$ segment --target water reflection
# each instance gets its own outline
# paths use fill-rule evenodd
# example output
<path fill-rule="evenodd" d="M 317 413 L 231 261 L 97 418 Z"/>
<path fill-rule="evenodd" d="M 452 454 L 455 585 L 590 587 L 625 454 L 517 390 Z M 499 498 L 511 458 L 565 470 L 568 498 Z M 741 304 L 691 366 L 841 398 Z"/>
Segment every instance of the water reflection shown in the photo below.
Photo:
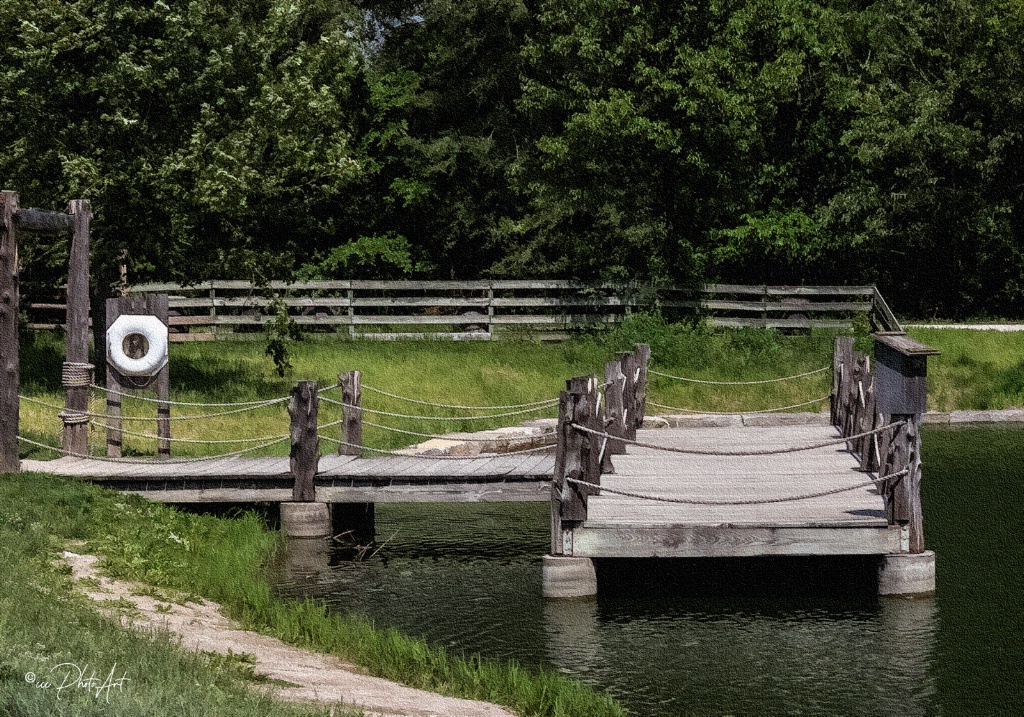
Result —
<path fill-rule="evenodd" d="M 283 548 L 279 551 L 275 568 L 281 580 L 290 585 L 299 586 L 319 583 L 327 580 L 331 574 L 331 540 L 324 538 L 290 538 L 285 541 Z"/>
<path fill-rule="evenodd" d="M 782 605 L 745 600 L 670 601 L 644 602 L 605 599 L 589 603 L 568 602 L 544 605 L 547 662 L 592 684 L 604 686 L 628 703 L 640 715 L 663 715 L 716 712 L 723 714 L 935 714 L 935 685 L 931 670 L 935 644 L 936 612 L 934 600 L 907 601 L 890 598 L 874 604 L 834 604 L 805 601 Z"/>
<path fill-rule="evenodd" d="M 377 506 L 377 535 L 390 541 L 371 559 L 327 565 L 320 547 L 299 553 L 279 571 L 281 592 L 324 598 L 334 609 L 365 614 L 378 622 L 451 649 L 515 659 L 527 665 L 545 664 L 617 695 L 636 716 L 664 717 L 686 714 L 886 714 L 936 714 L 933 663 L 937 617 L 934 599 L 911 601 L 871 597 L 763 590 L 770 582 L 748 579 L 746 589 L 723 594 L 714 590 L 669 590 L 666 585 L 715 587 L 685 566 L 646 568 L 622 581 L 640 586 L 637 590 L 603 591 L 598 599 L 546 602 L 540 594 L 540 557 L 547 547 L 547 506 L 492 504 L 481 506 Z M 825 575 L 836 577 L 872 568 L 871 561 L 826 564 Z M 805 580 L 825 580 L 814 576 L 821 566 L 793 564 Z M 746 562 L 739 571 L 756 577 L 757 571 Z M 780 569 L 770 564 L 760 569 L 766 576 Z M 608 565 L 598 571 L 607 577 Z"/>

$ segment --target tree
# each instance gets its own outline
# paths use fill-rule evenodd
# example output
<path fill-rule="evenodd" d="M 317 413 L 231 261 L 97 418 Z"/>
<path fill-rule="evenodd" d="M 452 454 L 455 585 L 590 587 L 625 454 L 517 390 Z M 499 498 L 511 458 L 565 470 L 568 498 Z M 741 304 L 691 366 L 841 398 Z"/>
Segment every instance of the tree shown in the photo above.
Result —
<path fill-rule="evenodd" d="M 282 273 L 300 256 L 343 231 L 345 192 L 363 173 L 351 139 L 364 92 L 353 17 L 346 5 L 330 0 L 184 0 L 141 4 L 124 0 L 79 0 L 57 3 L 11 0 L 0 7 L 0 119 L 10 140 L 0 150 L 0 173 L 21 191 L 25 203 L 61 207 L 67 197 L 90 197 L 96 212 L 93 272 L 102 286 L 115 278 L 114 267 L 125 250 L 134 281 L 152 277 L 196 281 L 212 276 Z"/>

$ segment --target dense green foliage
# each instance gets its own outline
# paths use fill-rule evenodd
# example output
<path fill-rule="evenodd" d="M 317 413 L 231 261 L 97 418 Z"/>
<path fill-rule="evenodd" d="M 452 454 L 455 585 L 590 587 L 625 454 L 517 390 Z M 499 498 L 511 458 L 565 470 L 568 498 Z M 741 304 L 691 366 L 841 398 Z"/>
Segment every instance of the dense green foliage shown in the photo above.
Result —
<path fill-rule="evenodd" d="M 1024 11 L 1008 0 L 751 0 L 635 3 L 618 0 L 242 0 L 222 4 L 208 0 L 72 0 L 60 3 L 9 0 L 0 9 L 0 120 L 7 129 L 0 151 L 0 174 L 27 204 L 60 208 L 69 197 L 91 197 L 97 209 L 97 282 L 104 287 L 125 250 L 133 279 L 228 277 L 553 277 L 642 282 L 878 283 L 899 312 L 950 316 L 1024 315 L 1024 244 L 1015 214 L 1022 208 L 1020 126 L 1024 117 Z M 60 244 L 25 241 L 26 272 L 62 265 Z"/>

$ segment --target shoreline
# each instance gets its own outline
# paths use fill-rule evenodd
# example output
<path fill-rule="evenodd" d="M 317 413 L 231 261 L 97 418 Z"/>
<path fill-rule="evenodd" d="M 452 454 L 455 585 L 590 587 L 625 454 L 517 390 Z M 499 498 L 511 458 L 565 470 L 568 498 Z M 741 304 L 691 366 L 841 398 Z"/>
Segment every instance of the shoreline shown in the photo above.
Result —
<path fill-rule="evenodd" d="M 98 568 L 99 557 L 64 550 L 62 560 L 71 567 L 76 588 L 92 601 L 98 611 L 132 630 L 167 632 L 175 637 L 179 648 L 191 652 L 214 652 L 219 654 L 251 657 L 254 673 L 266 679 L 264 687 L 271 698 L 288 701 L 311 702 L 362 710 L 369 717 L 426 717 L 432 715 L 458 715 L 462 717 L 515 717 L 513 712 L 493 703 L 450 697 L 360 672 L 357 666 L 329 654 L 296 647 L 277 639 L 242 627 L 238 622 L 227 617 L 222 606 L 210 600 L 173 602 L 154 598 L 151 586 L 105 577 Z M 104 601 L 116 600 L 119 608 L 104 607 Z M 129 602 L 133 607 L 126 614 L 125 607 Z"/>

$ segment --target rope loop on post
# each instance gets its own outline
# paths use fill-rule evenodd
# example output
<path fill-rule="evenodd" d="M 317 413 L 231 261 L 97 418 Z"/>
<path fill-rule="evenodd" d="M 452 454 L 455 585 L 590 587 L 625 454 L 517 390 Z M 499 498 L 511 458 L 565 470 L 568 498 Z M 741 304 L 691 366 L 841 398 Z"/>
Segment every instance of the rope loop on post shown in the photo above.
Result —
<path fill-rule="evenodd" d="M 65 410 L 58 414 L 58 416 L 65 426 L 80 425 L 89 423 L 90 419 L 87 413 Z"/>
<path fill-rule="evenodd" d="M 63 362 L 62 367 L 61 382 L 63 388 L 90 387 L 93 381 L 94 365 L 89 363 L 71 362 Z"/>

